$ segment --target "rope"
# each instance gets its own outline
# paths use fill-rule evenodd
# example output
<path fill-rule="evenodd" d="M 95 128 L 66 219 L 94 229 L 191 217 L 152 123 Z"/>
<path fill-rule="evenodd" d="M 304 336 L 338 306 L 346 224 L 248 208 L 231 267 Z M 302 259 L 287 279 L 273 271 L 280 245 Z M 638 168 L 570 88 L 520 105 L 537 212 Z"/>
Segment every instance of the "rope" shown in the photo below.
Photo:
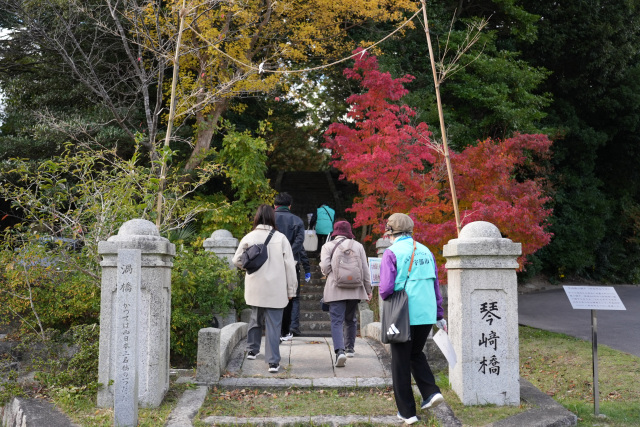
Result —
<path fill-rule="evenodd" d="M 186 25 L 204 42 L 224 56 L 233 61 L 249 69 L 256 71 L 260 74 L 265 73 L 279 73 L 283 74 L 294 73 L 304 73 L 331 67 L 338 64 L 346 61 L 356 56 L 364 54 L 367 50 L 380 44 L 392 36 L 404 27 L 410 22 L 422 11 L 422 7 L 417 11 L 399 27 L 389 34 L 372 45 L 367 47 L 362 51 L 348 56 L 328 64 L 315 67 L 296 70 L 269 70 L 263 69 L 264 62 L 257 67 L 247 63 L 243 62 L 238 59 L 231 56 L 214 45 L 189 24 Z"/>

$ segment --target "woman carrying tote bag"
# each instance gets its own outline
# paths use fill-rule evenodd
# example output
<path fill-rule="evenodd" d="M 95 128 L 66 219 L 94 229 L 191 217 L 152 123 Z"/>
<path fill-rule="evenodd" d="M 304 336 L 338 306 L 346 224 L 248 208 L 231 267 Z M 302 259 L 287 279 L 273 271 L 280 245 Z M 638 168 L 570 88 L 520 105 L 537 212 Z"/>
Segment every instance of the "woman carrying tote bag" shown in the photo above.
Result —
<path fill-rule="evenodd" d="M 256 272 L 245 274 L 245 284 L 244 297 L 246 302 L 252 309 L 251 318 L 248 326 L 247 341 L 247 359 L 252 360 L 256 359 L 260 352 L 263 325 L 266 326 L 265 341 L 265 360 L 269 366 L 268 371 L 276 374 L 279 370 L 280 355 L 279 348 L 283 309 L 296 294 L 298 283 L 291 246 L 285 235 L 276 230 L 267 244 L 268 258 Z M 255 244 L 264 244 L 271 231 L 275 229 L 275 213 L 273 207 L 263 204 L 258 207 L 253 223 L 253 230 L 243 237 L 232 260 L 237 267 L 242 268 L 242 255 L 247 248 Z"/>
<path fill-rule="evenodd" d="M 387 221 L 385 235 L 390 237 L 392 245 L 384 252 L 381 263 L 379 291 L 382 299 L 387 299 L 396 291 L 400 291 L 404 288 L 408 298 L 408 306 L 410 325 L 410 340 L 405 342 L 394 342 L 390 343 L 392 360 L 391 365 L 394 394 L 398 411 L 397 417 L 409 425 L 419 420 L 416 414 L 416 407 L 411 384 L 412 374 L 422 397 L 421 409 L 429 409 L 441 404 L 444 400 L 423 351 L 428 336 L 434 324 L 446 331 L 446 321 L 443 317 L 442 298 L 438 282 L 435 258 L 426 246 L 414 241 L 412 237 L 414 222 L 409 216 L 401 213 L 393 213 Z"/>

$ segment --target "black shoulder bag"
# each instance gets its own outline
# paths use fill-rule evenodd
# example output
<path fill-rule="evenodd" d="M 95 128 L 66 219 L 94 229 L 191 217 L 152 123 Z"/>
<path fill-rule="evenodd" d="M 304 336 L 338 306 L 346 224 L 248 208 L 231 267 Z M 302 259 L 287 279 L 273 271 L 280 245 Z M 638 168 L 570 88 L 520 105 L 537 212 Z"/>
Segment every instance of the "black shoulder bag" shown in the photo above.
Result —
<path fill-rule="evenodd" d="M 383 301 L 382 327 L 381 334 L 381 341 L 386 344 L 391 343 L 403 343 L 411 340 L 410 321 L 408 303 L 408 297 L 405 290 L 412 267 L 416 248 L 415 240 L 407 276 L 404 286 L 401 290 L 394 291 L 390 297 Z"/>
<path fill-rule="evenodd" d="M 268 258 L 268 253 L 267 246 L 276 229 L 272 229 L 264 243 L 265 244 L 256 244 L 249 246 L 241 256 L 240 260 L 241 262 L 242 268 L 246 270 L 249 275 L 260 269 L 263 264 L 265 263 Z"/>

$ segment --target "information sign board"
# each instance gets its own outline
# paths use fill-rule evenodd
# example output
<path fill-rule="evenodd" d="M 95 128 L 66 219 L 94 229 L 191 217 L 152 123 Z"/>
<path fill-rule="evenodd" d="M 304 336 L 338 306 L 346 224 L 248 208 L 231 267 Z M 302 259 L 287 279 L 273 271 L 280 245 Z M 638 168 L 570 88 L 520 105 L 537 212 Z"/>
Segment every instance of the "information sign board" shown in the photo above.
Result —
<path fill-rule="evenodd" d="M 591 286 L 563 286 L 566 294 L 571 304 L 573 309 L 609 310 L 627 310 L 613 287 Z"/>
<path fill-rule="evenodd" d="M 380 280 L 381 258 L 373 257 L 368 258 L 371 283 L 372 286 L 379 286 Z"/>

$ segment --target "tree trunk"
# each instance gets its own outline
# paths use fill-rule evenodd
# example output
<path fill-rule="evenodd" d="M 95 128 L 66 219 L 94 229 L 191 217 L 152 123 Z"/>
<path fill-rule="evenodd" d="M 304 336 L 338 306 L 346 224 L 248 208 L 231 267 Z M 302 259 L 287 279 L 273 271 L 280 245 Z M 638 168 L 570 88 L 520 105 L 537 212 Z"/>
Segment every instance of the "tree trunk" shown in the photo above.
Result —
<path fill-rule="evenodd" d="M 198 131 L 195 145 L 189 158 L 184 168 L 187 173 L 191 172 L 199 166 L 210 149 L 212 138 L 216 131 L 218 122 L 224 111 L 226 111 L 229 102 L 225 99 L 220 102 L 210 114 L 197 113 L 196 120 Z"/>

